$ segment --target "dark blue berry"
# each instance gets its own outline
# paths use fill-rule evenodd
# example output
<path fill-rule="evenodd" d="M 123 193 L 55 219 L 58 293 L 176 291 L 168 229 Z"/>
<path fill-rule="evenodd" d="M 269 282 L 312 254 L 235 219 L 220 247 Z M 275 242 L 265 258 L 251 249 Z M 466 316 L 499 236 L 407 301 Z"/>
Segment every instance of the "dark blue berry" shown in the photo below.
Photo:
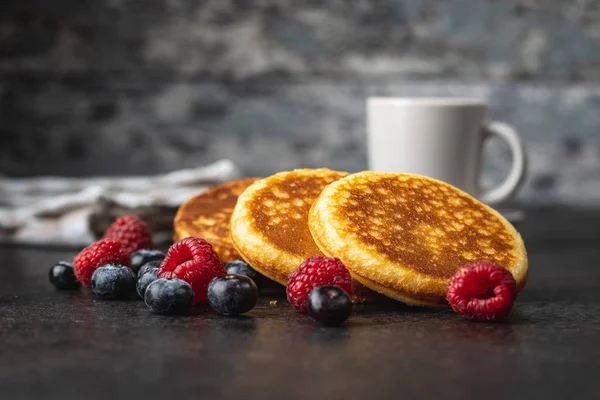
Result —
<path fill-rule="evenodd" d="M 123 265 L 109 264 L 98 268 L 94 272 L 91 279 L 91 287 L 94 294 L 104 299 L 127 299 L 135 292 L 136 286 L 136 276 L 132 269 Z"/>
<path fill-rule="evenodd" d="M 70 290 L 77 289 L 82 285 L 77 280 L 74 274 L 73 265 L 70 263 L 64 261 L 60 261 L 49 269 L 49 277 L 50 283 L 60 290 Z"/>
<path fill-rule="evenodd" d="M 159 268 L 162 262 L 161 260 L 154 260 L 156 261 L 151 261 L 145 264 L 141 267 L 137 273 L 138 279 L 142 277 L 146 272 L 151 270 L 155 268 Z"/>
<path fill-rule="evenodd" d="M 150 268 L 145 270 L 145 272 L 142 276 L 138 278 L 136 288 L 138 295 L 144 300 L 144 295 L 148 285 L 157 279 L 157 275 L 159 268 Z"/>
<path fill-rule="evenodd" d="M 352 309 L 352 302 L 350 296 L 342 289 L 336 286 L 321 286 L 313 289 L 310 293 L 307 300 L 307 306 L 309 315 L 316 320 L 326 325 L 340 325 L 350 316 Z"/>
<path fill-rule="evenodd" d="M 258 290 L 254 281 L 250 278 L 244 275 L 229 274 L 214 278 L 209 284 L 207 291 L 207 299 L 210 306 L 216 311 L 222 314 L 234 316 L 248 312 L 256 305 L 258 298 Z"/>
<path fill-rule="evenodd" d="M 145 303 L 153 312 L 161 314 L 183 314 L 188 313 L 194 302 L 194 292 L 191 286 L 185 281 L 174 278 L 161 278 L 150 283 L 146 289 L 144 296 Z"/>
<path fill-rule="evenodd" d="M 235 260 L 226 264 L 225 267 L 227 274 L 232 274 L 243 275 L 247 276 L 253 280 L 258 288 L 260 290 L 277 286 L 278 284 L 271 280 L 267 278 L 251 267 L 246 261 L 242 260 Z"/>
<path fill-rule="evenodd" d="M 141 267 L 151 261 L 162 261 L 166 255 L 162 252 L 158 250 L 152 249 L 143 249 L 135 252 L 131 254 L 131 267 L 137 274 Z"/>

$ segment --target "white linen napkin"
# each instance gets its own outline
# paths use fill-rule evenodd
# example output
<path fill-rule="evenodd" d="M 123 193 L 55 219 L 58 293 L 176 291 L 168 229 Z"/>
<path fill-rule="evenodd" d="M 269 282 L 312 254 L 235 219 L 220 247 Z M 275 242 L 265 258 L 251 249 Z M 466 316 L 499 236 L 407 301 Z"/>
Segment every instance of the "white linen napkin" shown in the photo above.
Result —
<path fill-rule="evenodd" d="M 236 165 L 229 160 L 221 160 L 210 165 L 153 176 L 72 178 L 52 177 L 13 179 L 0 177 L 0 241 L 36 245 L 54 245 L 78 247 L 87 245 L 96 239 L 118 215 L 136 214 L 151 225 L 157 242 L 170 239 L 173 216 L 178 206 L 193 196 L 214 185 L 239 178 L 241 174 Z"/>

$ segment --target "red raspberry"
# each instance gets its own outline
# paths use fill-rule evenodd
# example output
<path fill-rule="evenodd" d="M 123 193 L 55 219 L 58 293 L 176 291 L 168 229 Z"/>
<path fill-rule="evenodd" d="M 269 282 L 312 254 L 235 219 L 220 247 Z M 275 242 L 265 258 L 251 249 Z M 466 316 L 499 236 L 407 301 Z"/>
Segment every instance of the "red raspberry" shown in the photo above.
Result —
<path fill-rule="evenodd" d="M 295 310 L 305 313 L 307 312 L 307 307 L 306 303 L 309 293 L 316 287 L 326 285 L 330 285 L 337 286 L 344 290 L 351 298 L 352 294 L 352 280 L 349 272 L 341 261 L 337 258 L 329 258 L 319 255 L 316 255 L 306 258 L 302 263 L 289 277 L 286 291 L 288 300 Z"/>
<path fill-rule="evenodd" d="M 488 261 L 481 261 L 461 267 L 451 279 L 448 288 L 447 299 L 456 312 L 470 319 L 484 321 L 493 321 L 505 318 L 510 311 L 516 296 L 516 282 L 509 270 Z"/>
<path fill-rule="evenodd" d="M 122 216 L 115 221 L 104 234 L 103 238 L 110 238 L 118 240 L 122 243 L 124 250 L 129 254 L 142 249 L 153 249 L 154 245 L 151 232 L 147 224 L 134 215 L 130 215 L 126 216 Z"/>
<path fill-rule="evenodd" d="M 218 276 L 226 274 L 225 269 L 217 254 L 209 243 L 202 239 L 192 237 L 188 237 L 172 245 L 169 249 L 165 258 L 161 264 L 157 277 L 160 278 L 177 278 L 185 281 L 191 285 L 195 294 L 195 304 L 207 304 L 206 296 L 208 285 L 212 279 Z"/>
<path fill-rule="evenodd" d="M 103 239 L 92 244 L 84 249 L 75 257 L 73 265 L 74 269 L 74 273 L 79 282 L 87 288 L 91 287 L 91 277 L 95 270 L 100 267 L 107 264 L 116 264 L 130 266 L 130 256 L 123 250 L 122 245 L 119 241 L 112 239 Z"/>

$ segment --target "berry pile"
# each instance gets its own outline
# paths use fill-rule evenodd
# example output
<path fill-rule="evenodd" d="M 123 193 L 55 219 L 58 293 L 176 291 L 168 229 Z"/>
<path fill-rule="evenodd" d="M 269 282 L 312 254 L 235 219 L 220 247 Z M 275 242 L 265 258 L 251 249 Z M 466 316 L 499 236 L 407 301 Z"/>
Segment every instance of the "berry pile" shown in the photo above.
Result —
<path fill-rule="evenodd" d="M 154 248 L 151 232 L 147 225 L 135 216 L 124 216 L 117 219 L 109 228 L 101 239 L 82 250 L 75 258 L 73 264 L 62 261 L 51 267 L 48 280 L 59 290 L 77 289 L 81 286 L 91 289 L 93 294 L 104 300 L 130 300 L 136 293 L 152 312 L 160 314 L 187 314 L 194 305 L 209 304 L 219 313 L 232 316 L 246 313 L 254 307 L 258 299 L 258 290 L 253 278 L 262 284 L 267 284 L 268 280 L 259 274 L 243 261 L 238 261 L 228 264 L 227 268 L 237 274 L 229 274 L 211 245 L 203 239 L 188 237 L 172 245 L 166 254 Z"/>
<path fill-rule="evenodd" d="M 152 312 L 160 314 L 188 314 L 194 305 L 208 305 L 222 315 L 235 316 L 246 313 L 255 308 L 260 292 L 275 285 L 242 260 L 233 261 L 224 266 L 211 245 L 203 239 L 188 237 L 172 245 L 166 254 L 154 248 L 151 232 L 147 225 L 134 215 L 117 218 L 101 239 L 82 250 L 74 259 L 73 264 L 61 261 L 51 267 L 48 275 L 51 284 L 60 290 L 72 290 L 84 286 L 101 299 L 114 300 L 131 299 L 136 293 Z M 326 325 L 341 325 L 352 314 L 352 280 L 349 272 L 339 259 L 316 255 L 306 258 L 289 277 L 286 290 L 287 298 L 292 307 Z M 473 320 L 494 321 L 507 318 L 517 294 L 516 281 L 508 270 L 486 260 L 460 267 L 449 283 L 446 299 L 457 313 Z"/>

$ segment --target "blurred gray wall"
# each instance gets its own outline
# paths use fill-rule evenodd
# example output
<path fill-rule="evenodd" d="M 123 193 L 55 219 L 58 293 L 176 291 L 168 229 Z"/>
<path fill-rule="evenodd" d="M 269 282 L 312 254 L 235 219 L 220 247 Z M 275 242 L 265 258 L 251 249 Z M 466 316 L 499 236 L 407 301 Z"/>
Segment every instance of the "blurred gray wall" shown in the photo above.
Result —
<path fill-rule="evenodd" d="M 600 204 L 600 1 L 594 0 L 450 0 L 310 1 L 276 0 L 77 0 L 33 1 L 1 0 L 0 5 L 0 173 L 11 176 L 152 173 L 203 164 L 224 157 L 234 159 L 248 175 L 264 175 L 288 168 L 325 166 L 354 172 L 366 167 L 364 99 L 370 95 L 443 95 L 474 96 L 489 100 L 491 118 L 510 121 L 524 136 L 531 154 L 530 175 L 520 196 L 524 201 Z M 486 183 L 501 179 L 510 159 L 507 148 L 494 142 L 486 150 Z"/>

